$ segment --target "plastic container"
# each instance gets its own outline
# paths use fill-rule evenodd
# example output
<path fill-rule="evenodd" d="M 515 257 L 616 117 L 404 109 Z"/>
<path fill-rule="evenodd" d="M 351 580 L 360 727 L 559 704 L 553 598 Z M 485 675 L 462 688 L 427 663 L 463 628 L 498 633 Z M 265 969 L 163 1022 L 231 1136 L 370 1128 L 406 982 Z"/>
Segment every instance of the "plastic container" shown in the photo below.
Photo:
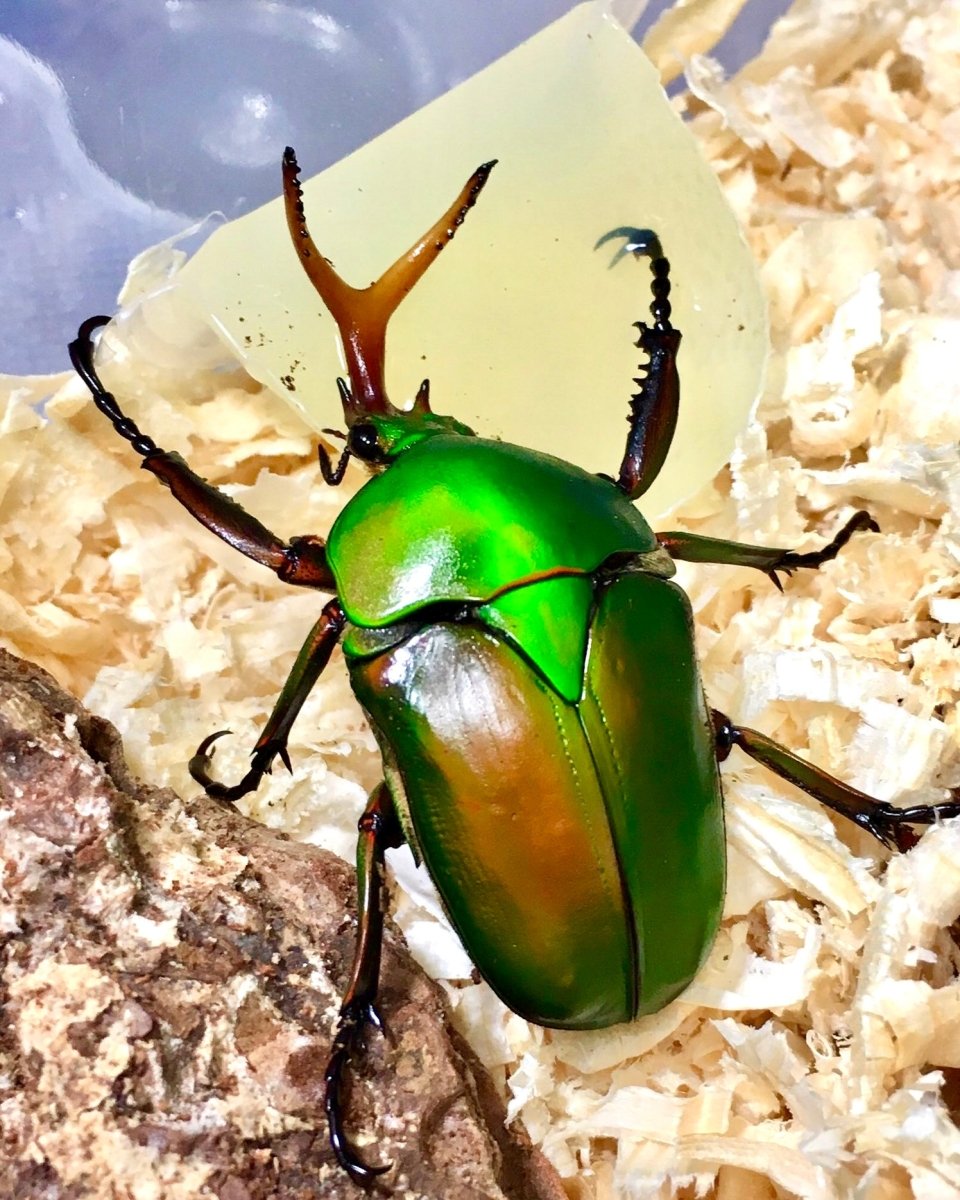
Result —
<path fill-rule="evenodd" d="M 479 69 L 571 8 L 570 0 L 489 0 L 482 7 L 468 0 L 378 0 L 359 5 L 342 0 L 121 0 L 7 0 L 0 15 L 0 257 L 4 265 L 0 286 L 5 328 L 0 370 L 16 374 L 55 372 L 65 366 L 65 347 L 81 320 L 95 311 L 112 311 L 128 262 L 139 251 L 217 210 L 232 218 L 278 195 L 280 155 L 285 144 L 293 144 L 312 175 Z M 739 24 L 727 62 L 745 57 L 784 2 L 771 0 Z M 640 4 L 619 0 L 622 19 L 631 19 Z M 645 13 L 645 26 L 662 3 Z"/>

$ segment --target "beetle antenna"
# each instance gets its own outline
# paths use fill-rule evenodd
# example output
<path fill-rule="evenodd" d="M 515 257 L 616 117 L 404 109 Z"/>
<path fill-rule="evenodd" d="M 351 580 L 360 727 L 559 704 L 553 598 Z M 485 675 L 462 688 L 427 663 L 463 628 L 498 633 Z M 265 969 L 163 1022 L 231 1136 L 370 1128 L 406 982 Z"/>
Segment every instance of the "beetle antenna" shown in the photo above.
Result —
<path fill-rule="evenodd" d="M 344 478 L 351 454 L 349 446 L 344 448 L 335 467 L 327 450 L 322 444 L 318 444 L 317 448 L 320 471 L 325 483 L 330 486 L 338 486 Z"/>
<path fill-rule="evenodd" d="M 341 388 L 345 414 L 349 424 L 366 414 L 393 412 L 386 394 L 384 381 L 385 329 L 392 313 L 455 234 L 485 184 L 496 160 L 481 165 L 471 176 L 449 208 L 419 240 L 368 287 L 359 290 L 346 283 L 317 248 L 309 232 L 305 218 L 297 159 L 293 149 L 286 147 L 282 166 L 285 207 L 288 226 L 302 265 L 339 327 L 352 387 L 349 403 Z"/>

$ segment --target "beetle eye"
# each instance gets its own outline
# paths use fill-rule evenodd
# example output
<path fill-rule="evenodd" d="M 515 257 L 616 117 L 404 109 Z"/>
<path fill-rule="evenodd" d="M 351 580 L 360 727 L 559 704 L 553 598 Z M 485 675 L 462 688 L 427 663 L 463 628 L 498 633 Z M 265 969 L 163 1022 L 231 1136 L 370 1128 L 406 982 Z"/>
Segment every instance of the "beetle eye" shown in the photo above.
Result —
<path fill-rule="evenodd" d="M 378 431 L 372 423 L 359 423 L 350 429 L 348 439 L 348 446 L 352 454 L 365 461 L 376 461 L 382 457 Z"/>

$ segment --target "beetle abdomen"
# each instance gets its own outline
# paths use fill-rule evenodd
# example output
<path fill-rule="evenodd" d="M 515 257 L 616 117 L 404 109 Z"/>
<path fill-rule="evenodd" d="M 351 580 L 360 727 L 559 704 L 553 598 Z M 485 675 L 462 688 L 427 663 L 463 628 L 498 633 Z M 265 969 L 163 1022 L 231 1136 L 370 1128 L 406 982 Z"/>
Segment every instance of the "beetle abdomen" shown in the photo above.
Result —
<path fill-rule="evenodd" d="M 512 1009 L 541 1024 L 571 1028 L 603 1027 L 659 1007 L 686 985 L 712 941 L 722 903 L 723 828 L 715 759 L 692 648 L 686 600 L 680 590 L 648 576 L 629 575 L 604 588 L 591 630 L 583 700 L 570 704 L 499 634 L 475 624 L 433 623 L 376 657 L 350 662 L 353 684 L 388 758 L 401 777 L 417 846 L 468 951 L 483 975 Z"/>

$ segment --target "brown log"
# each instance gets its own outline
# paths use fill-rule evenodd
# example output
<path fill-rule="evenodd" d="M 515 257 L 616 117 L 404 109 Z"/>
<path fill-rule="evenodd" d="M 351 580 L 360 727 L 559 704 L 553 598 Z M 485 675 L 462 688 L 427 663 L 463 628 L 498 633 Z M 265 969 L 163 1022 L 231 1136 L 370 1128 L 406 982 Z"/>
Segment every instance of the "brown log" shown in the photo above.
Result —
<path fill-rule="evenodd" d="M 203 796 L 189 800 L 139 782 L 127 771 L 118 733 L 63 692 L 45 672 L 0 651 L 0 1151 L 0 1195 L 21 1200 L 98 1198 L 259 1200 L 363 1195 L 336 1166 L 329 1150 L 322 1108 L 323 1072 L 340 997 L 349 970 L 355 926 L 352 870 L 333 855 L 278 835 Z M 519 1130 L 504 1127 L 504 1109 L 491 1082 L 449 1026 L 442 990 L 419 971 L 392 930 L 384 948 L 382 1007 L 390 1038 L 370 1037 L 370 1051 L 351 1091 L 350 1128 L 369 1140 L 368 1158 L 394 1162 L 384 1188 L 394 1195 L 462 1200 L 564 1200 L 559 1178 Z"/>

